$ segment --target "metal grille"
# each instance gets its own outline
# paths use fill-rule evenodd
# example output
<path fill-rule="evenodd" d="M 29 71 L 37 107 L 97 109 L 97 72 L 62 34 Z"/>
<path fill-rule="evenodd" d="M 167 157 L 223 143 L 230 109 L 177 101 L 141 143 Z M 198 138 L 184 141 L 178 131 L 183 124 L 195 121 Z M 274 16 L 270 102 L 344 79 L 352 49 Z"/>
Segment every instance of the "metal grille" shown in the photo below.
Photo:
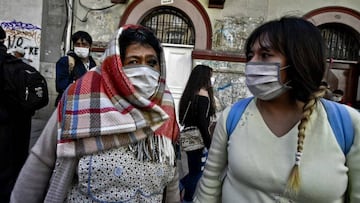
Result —
<path fill-rule="evenodd" d="M 156 34 L 159 39 L 162 43 L 178 44 L 187 45 L 195 45 L 195 38 L 194 28 L 192 23 L 185 13 L 175 8 L 164 6 L 166 7 L 158 7 L 152 11 L 142 20 L 140 24 L 149 28 L 153 30 Z"/>
<path fill-rule="evenodd" d="M 328 58 L 331 58 L 339 60 L 358 61 L 360 52 L 359 39 L 360 38 L 358 33 L 354 31 L 350 28 L 344 25 L 338 24 L 325 24 L 319 27 L 321 31 L 323 37 L 324 37 L 327 48 L 326 54 Z"/>

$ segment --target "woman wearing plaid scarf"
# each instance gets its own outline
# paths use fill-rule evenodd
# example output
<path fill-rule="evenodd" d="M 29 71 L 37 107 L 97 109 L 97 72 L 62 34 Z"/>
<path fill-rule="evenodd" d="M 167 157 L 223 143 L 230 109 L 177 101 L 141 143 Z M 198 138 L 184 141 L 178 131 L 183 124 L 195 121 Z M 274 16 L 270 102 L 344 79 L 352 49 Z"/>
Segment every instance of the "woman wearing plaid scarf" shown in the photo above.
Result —
<path fill-rule="evenodd" d="M 175 164 L 175 154 L 173 145 L 177 140 L 179 132 L 176 120 L 173 99 L 165 83 L 165 63 L 162 48 L 159 41 L 151 31 L 143 27 L 135 25 L 127 25 L 120 28 L 106 49 L 101 67 L 94 68 L 73 84 L 66 90 L 58 108 L 49 120 L 39 139 L 32 149 L 17 181 L 11 197 L 11 202 L 143 202 L 179 202 L 178 176 Z"/>

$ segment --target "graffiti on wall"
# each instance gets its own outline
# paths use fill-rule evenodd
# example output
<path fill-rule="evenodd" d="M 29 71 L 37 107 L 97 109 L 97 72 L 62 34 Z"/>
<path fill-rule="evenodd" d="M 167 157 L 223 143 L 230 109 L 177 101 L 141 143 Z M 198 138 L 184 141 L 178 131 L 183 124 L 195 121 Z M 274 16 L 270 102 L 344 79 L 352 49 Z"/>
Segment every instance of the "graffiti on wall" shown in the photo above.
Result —
<path fill-rule="evenodd" d="M 12 53 L 16 48 L 21 48 L 26 52 L 24 57 L 30 61 L 30 65 L 34 66 L 35 68 L 39 70 L 40 52 L 41 28 L 38 26 L 32 24 L 14 20 L 12 21 L 1 21 L 1 26 L 6 32 L 6 36 L 5 44 L 8 48 L 8 53 Z"/>
<path fill-rule="evenodd" d="M 240 99 L 248 97 L 252 95 L 246 85 L 245 78 L 245 63 L 239 62 L 220 61 L 195 59 L 194 62 L 195 65 L 201 64 L 210 66 L 213 70 L 213 76 L 215 80 L 213 86 L 214 94 L 216 103 L 216 111 L 222 111 L 222 110 L 238 101 Z"/>

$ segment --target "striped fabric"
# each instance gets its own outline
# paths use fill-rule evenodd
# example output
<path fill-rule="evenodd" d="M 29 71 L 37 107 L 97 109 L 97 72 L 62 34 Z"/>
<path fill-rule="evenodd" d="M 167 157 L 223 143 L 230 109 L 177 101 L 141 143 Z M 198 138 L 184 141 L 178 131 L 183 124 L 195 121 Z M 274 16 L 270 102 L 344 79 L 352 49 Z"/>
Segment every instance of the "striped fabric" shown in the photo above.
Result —
<path fill-rule="evenodd" d="M 165 84 L 165 65 L 163 53 L 162 54 L 162 62 L 160 74 L 159 85 L 154 97 L 150 100 L 139 95 L 122 70 L 122 64 L 120 58 L 120 52 L 118 39 L 123 29 L 127 29 L 128 25 L 119 29 L 113 39 L 109 44 L 104 54 L 104 59 L 100 68 L 95 68 L 88 72 L 69 87 L 66 91 L 58 106 L 58 136 L 57 155 L 60 157 L 74 157 L 89 154 L 119 146 L 128 146 L 137 152 L 139 158 L 160 161 L 167 159 L 174 163 L 174 152 L 172 144 L 178 139 L 179 129 L 176 120 L 173 97 Z"/>

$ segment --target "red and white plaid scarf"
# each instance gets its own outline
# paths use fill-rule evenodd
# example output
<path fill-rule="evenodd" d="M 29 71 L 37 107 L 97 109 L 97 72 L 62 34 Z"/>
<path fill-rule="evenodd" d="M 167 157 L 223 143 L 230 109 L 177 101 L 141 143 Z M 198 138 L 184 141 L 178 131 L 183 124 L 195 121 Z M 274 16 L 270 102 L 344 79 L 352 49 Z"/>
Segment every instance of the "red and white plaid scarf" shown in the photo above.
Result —
<path fill-rule="evenodd" d="M 123 29 L 128 27 L 122 27 L 117 32 L 113 39 L 109 44 L 104 54 L 104 59 L 100 68 L 96 68 L 88 72 L 69 87 L 65 92 L 58 106 L 58 134 L 57 155 L 60 157 L 76 157 L 101 151 L 120 146 L 131 146 L 136 152 L 139 159 L 159 161 L 161 162 L 167 160 L 173 164 L 175 156 L 172 144 L 176 141 L 179 134 L 179 129 L 176 120 L 173 97 L 165 84 L 165 65 L 163 53 L 160 75 L 159 84 L 155 97 L 151 101 L 146 98 L 141 97 L 123 72 L 118 39 Z"/>

